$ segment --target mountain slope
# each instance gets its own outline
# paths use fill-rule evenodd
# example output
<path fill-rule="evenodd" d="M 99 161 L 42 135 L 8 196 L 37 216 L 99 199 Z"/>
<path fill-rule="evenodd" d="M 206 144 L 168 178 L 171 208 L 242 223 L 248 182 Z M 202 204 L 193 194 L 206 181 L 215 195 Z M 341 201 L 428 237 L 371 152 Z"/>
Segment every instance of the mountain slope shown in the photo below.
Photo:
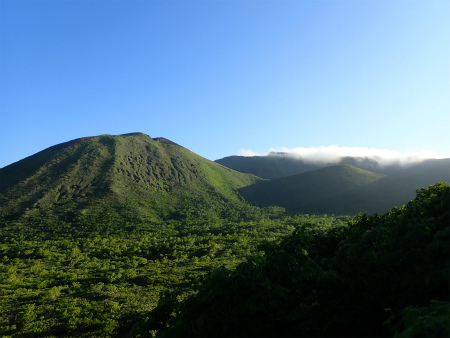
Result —
<path fill-rule="evenodd" d="M 267 156 L 255 156 L 251 157 L 241 156 L 231 156 L 216 160 L 215 162 L 243 173 L 251 173 L 259 177 L 267 179 L 274 179 L 302 173 L 320 168 L 319 165 L 311 163 L 306 163 L 300 160 L 282 153 L 272 153 Z"/>
<path fill-rule="evenodd" d="M 384 177 L 384 175 L 371 172 L 348 165 L 337 165 L 315 170 L 270 181 L 259 182 L 254 185 L 246 187 L 241 189 L 242 194 L 251 202 L 266 206 L 269 205 L 276 205 L 284 207 L 292 211 L 312 213 L 326 213 L 334 207 L 330 204 L 334 198 L 346 192 L 371 183 L 376 181 Z"/>
<path fill-rule="evenodd" d="M 251 173 L 259 177 L 267 179 L 275 179 L 298 174 L 334 165 L 344 164 L 348 164 L 358 168 L 381 173 L 384 173 L 381 167 L 375 160 L 368 158 L 344 157 L 338 161 L 334 162 L 306 161 L 299 157 L 293 156 L 287 153 L 277 152 L 279 153 L 272 152 L 266 156 L 254 156 L 250 157 L 244 156 L 231 156 L 216 160 L 216 162 L 243 173 Z"/>
<path fill-rule="evenodd" d="M 446 178 L 450 172 L 450 159 L 431 159 L 403 164 L 399 161 L 393 161 L 390 163 L 383 163 L 376 159 L 365 157 L 343 157 L 334 161 L 310 161 L 285 153 L 275 153 L 273 152 L 266 156 L 255 156 L 251 157 L 239 156 L 230 156 L 214 161 L 235 170 L 245 173 L 251 173 L 259 177 L 267 179 L 275 179 L 298 174 L 334 165 L 348 164 L 358 168 L 387 175 L 403 175 L 408 171 L 407 175 L 414 174 L 419 174 L 423 177 L 427 176 L 433 180 L 432 184 L 436 183 L 436 174 L 440 177 Z"/>
<path fill-rule="evenodd" d="M 352 210 L 357 210 L 372 213 L 384 213 L 393 206 L 400 207 L 415 196 L 417 190 L 441 182 L 450 183 L 450 159 L 435 159 L 420 162 L 410 166 L 398 169 L 391 168 L 391 172 L 385 177 L 375 182 L 344 193 L 337 199 L 332 202 L 336 209 L 343 208 L 349 209 L 349 207 L 344 207 L 344 202 L 351 206 Z"/>
<path fill-rule="evenodd" d="M 224 205 L 243 202 L 236 189 L 252 184 L 258 180 L 255 176 L 240 173 L 205 159 L 184 148 L 164 138 L 153 139 L 143 133 L 135 133 L 116 136 L 108 135 L 78 139 L 51 147 L 25 159 L 0 169 L 0 215 L 10 219 L 47 213 L 59 219 L 90 216 L 115 218 L 114 214 L 127 215 L 131 218 L 143 218 L 160 219 L 166 217 L 171 213 L 179 213 L 182 208 L 208 203 L 210 210 L 220 212 Z"/>
<path fill-rule="evenodd" d="M 394 206 L 400 207 L 414 197 L 417 190 L 441 182 L 450 182 L 450 159 L 440 159 L 423 161 L 406 167 L 399 166 L 386 168 L 388 175 L 377 174 L 347 165 L 332 166 L 304 173 L 266 182 L 259 182 L 254 185 L 243 188 L 241 192 L 249 201 L 263 206 L 274 205 L 285 207 L 288 211 L 307 213 L 355 214 L 359 212 L 378 213 L 384 213 Z"/>

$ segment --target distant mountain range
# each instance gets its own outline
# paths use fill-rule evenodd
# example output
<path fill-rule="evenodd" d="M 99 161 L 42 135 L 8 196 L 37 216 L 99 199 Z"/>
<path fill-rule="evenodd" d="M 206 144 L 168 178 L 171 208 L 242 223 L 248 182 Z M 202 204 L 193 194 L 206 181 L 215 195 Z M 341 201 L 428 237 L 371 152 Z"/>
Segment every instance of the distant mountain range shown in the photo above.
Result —
<path fill-rule="evenodd" d="M 249 204 L 284 207 L 288 211 L 305 213 L 354 214 L 358 212 L 381 213 L 394 206 L 399 207 L 414 197 L 415 190 L 441 181 L 450 182 L 450 159 L 428 160 L 405 167 L 398 165 L 383 167 L 377 161 L 366 158 L 342 158 L 339 163 L 309 163 L 283 153 L 274 153 L 267 156 L 250 157 L 232 156 L 212 162 L 165 138 L 152 138 L 142 132 L 115 136 L 107 135 L 81 138 L 53 146 L 22 160 L 0 169 L 0 217 L 11 220 L 41 217 L 82 222 L 93 219 L 99 222 L 119 223 L 132 219 L 157 221 L 173 218 L 225 217 L 239 208 L 246 208 Z"/>
<path fill-rule="evenodd" d="M 286 153 L 271 153 L 266 156 L 255 156 L 251 157 L 237 156 L 224 157 L 216 162 L 245 173 L 251 173 L 270 180 L 241 189 L 241 193 L 251 202 L 260 205 L 270 205 L 274 204 L 285 207 L 289 211 L 309 213 L 323 213 L 352 214 L 362 211 L 370 213 L 383 213 L 395 206 L 400 207 L 415 196 L 415 191 L 423 187 L 427 187 L 438 182 L 450 182 L 450 159 L 430 159 L 405 165 L 399 164 L 382 165 L 374 159 L 366 158 L 343 157 L 337 163 L 307 162 L 298 157 L 293 156 Z M 367 177 L 358 184 L 352 184 L 363 176 Z"/>
<path fill-rule="evenodd" d="M 259 177 L 267 179 L 274 179 L 302 173 L 334 165 L 347 164 L 354 166 L 361 169 L 382 173 L 383 169 L 376 160 L 369 158 L 344 157 L 335 162 L 331 162 L 307 161 L 297 156 L 294 156 L 288 153 L 278 152 L 272 152 L 265 156 L 231 156 L 216 160 L 215 162 L 244 173 L 251 173 Z"/>

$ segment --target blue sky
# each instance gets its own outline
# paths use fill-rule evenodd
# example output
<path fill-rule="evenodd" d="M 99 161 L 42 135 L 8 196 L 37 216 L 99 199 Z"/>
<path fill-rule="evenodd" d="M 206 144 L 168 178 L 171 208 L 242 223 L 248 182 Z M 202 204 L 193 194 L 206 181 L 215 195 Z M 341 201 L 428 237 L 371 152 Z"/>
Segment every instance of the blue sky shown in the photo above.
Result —
<path fill-rule="evenodd" d="M 166 137 L 211 160 L 246 152 L 266 153 L 272 149 L 312 148 L 333 146 L 384 149 L 405 153 L 430 151 L 450 158 L 450 1 L 337 1 L 4 1 L 0 2 L 0 76 L 0 168 L 55 144 L 80 137 L 141 131 L 153 137 Z"/>

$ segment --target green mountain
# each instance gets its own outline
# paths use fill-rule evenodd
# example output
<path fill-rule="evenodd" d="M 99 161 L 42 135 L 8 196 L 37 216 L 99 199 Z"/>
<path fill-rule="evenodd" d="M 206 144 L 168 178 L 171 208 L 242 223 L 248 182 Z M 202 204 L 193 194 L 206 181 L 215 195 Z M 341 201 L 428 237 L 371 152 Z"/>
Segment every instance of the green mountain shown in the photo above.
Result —
<path fill-rule="evenodd" d="M 259 177 L 267 179 L 275 179 L 298 174 L 338 164 L 348 164 L 358 168 L 381 173 L 384 173 L 378 162 L 372 159 L 368 158 L 342 157 L 337 163 L 325 162 L 318 162 L 306 161 L 300 158 L 281 152 L 272 152 L 266 156 L 254 156 L 250 157 L 244 156 L 231 156 L 216 160 L 216 162 L 240 172 L 247 173 L 251 173 Z"/>
<path fill-rule="evenodd" d="M 22 220 L 27 223 L 49 224 L 53 221 L 100 229 L 119 226 L 126 223 L 153 222 L 172 220 L 211 221 L 231 217 L 237 219 L 252 208 L 250 204 L 282 207 L 297 213 L 330 213 L 348 215 L 360 212 L 378 213 L 385 212 L 392 206 L 400 206 L 413 198 L 416 190 L 440 182 L 450 182 L 450 159 L 424 161 L 407 167 L 397 165 L 381 168 L 377 163 L 367 158 L 342 158 L 341 162 L 353 163 L 317 168 L 319 164 L 306 163 L 282 153 L 274 153 L 268 156 L 252 157 L 229 157 L 222 160 L 248 165 L 246 171 L 266 177 L 283 177 L 269 181 L 260 179 L 254 175 L 238 172 L 219 163 L 212 162 L 165 138 L 152 138 L 142 132 L 116 136 L 108 135 L 81 138 L 53 146 L 27 158 L 0 169 L 0 220 Z M 357 168 L 357 166 L 376 168 L 378 173 Z M 259 212 L 254 207 L 251 213 Z"/>
<path fill-rule="evenodd" d="M 254 185 L 242 188 L 241 192 L 248 201 L 263 206 L 274 205 L 284 207 L 289 211 L 301 213 L 355 214 L 359 212 L 378 213 L 384 213 L 394 206 L 400 207 L 414 197 L 417 189 L 430 186 L 439 182 L 450 182 L 450 159 L 441 159 L 439 160 L 429 160 L 405 167 L 390 166 L 387 175 L 375 173 L 347 165 L 336 165 L 278 179 L 258 182 Z"/>
<path fill-rule="evenodd" d="M 412 176 L 417 175 L 430 178 L 432 182 L 428 185 L 433 184 L 450 176 L 450 159 L 430 159 L 407 164 L 403 164 L 399 161 L 386 164 L 381 164 L 380 160 L 367 157 L 343 157 L 334 162 L 330 161 L 307 161 L 301 157 L 297 157 L 287 153 L 277 152 L 279 153 L 272 152 L 266 156 L 254 156 L 250 157 L 242 156 L 230 156 L 214 161 L 223 165 L 240 172 L 253 174 L 259 177 L 267 179 L 275 179 L 298 174 L 334 165 L 340 165 L 347 164 L 362 169 L 387 175 Z"/>
<path fill-rule="evenodd" d="M 246 199 L 252 202 L 263 206 L 274 205 L 281 206 L 291 211 L 309 213 L 344 213 L 349 210 L 344 202 L 339 208 L 335 208 L 333 204 L 335 200 L 340 198 L 340 196 L 348 192 L 382 179 L 385 175 L 371 172 L 348 165 L 337 165 L 315 170 L 270 181 L 261 181 L 254 185 L 242 188 L 241 192 Z"/>
<path fill-rule="evenodd" d="M 420 162 L 410 166 L 397 168 L 393 167 L 386 169 L 387 174 L 384 178 L 372 183 L 358 188 L 341 195 L 337 200 L 333 201 L 336 209 L 343 208 L 343 209 L 352 210 L 366 211 L 370 213 L 384 213 L 393 206 L 400 207 L 415 196 L 417 190 L 441 182 L 450 183 L 450 159 L 435 159 Z M 345 208 L 344 203 L 352 208 Z"/>
<path fill-rule="evenodd" d="M 267 179 L 274 179 L 297 174 L 321 168 L 319 165 L 311 163 L 306 163 L 298 159 L 283 153 L 272 153 L 267 156 L 254 156 L 250 157 L 242 156 L 231 156 L 216 160 L 215 162 L 243 173 L 251 173 L 259 177 Z"/>
<path fill-rule="evenodd" d="M 426 303 L 409 303 L 410 292 L 431 289 L 442 276 L 447 278 L 441 285 L 448 286 L 448 270 L 442 269 L 434 255 L 443 253 L 448 265 L 448 236 L 439 228 L 429 228 L 436 222 L 449 223 L 435 210 L 448 209 L 446 202 L 429 203 L 428 197 L 398 211 L 399 218 L 381 230 L 377 227 L 365 238 L 367 227 L 388 216 L 367 218 L 359 215 L 354 226 L 343 224 L 350 216 L 336 216 L 382 207 L 391 198 L 397 196 L 403 201 L 406 195 L 424 185 L 429 178 L 448 177 L 448 161 L 427 162 L 401 173 L 391 172 L 385 176 L 346 165 L 332 166 L 270 181 L 236 171 L 205 159 L 166 138 L 152 138 L 140 132 L 118 136 L 104 135 L 74 140 L 51 147 L 0 170 L 0 319 L 0 336 L 17 337 L 145 337 L 164 332 L 180 308 L 171 306 L 191 295 L 206 281 L 223 281 L 214 286 L 227 293 L 207 292 L 207 298 L 223 294 L 226 300 L 204 308 L 216 319 L 204 322 L 208 327 L 215 320 L 235 331 L 218 331 L 214 325 L 207 335 L 243 335 L 240 326 L 228 325 L 230 317 L 220 306 L 224 305 L 240 311 L 236 317 L 250 331 L 258 324 L 258 334 L 292 336 L 296 328 L 285 321 L 303 319 L 311 333 L 317 328 L 330 329 L 322 335 L 336 334 L 333 323 L 352 328 L 354 324 L 370 331 L 372 327 L 354 313 L 370 319 L 377 317 L 378 309 L 391 309 L 397 318 L 402 307 L 394 308 L 391 301 L 379 303 L 374 312 L 361 312 L 364 304 L 395 296 L 398 290 L 390 288 L 377 290 L 381 280 L 395 279 L 399 284 L 412 286 L 402 295 L 408 304 L 428 306 L 428 299 L 442 299 L 427 293 Z M 236 284 L 219 273 L 224 270 L 228 275 L 241 261 L 257 253 L 257 260 L 238 268 L 236 276 L 258 288 L 263 287 L 261 292 L 243 285 L 236 294 Z M 267 249 L 281 236 L 307 224 L 308 232 L 294 232 L 292 245 L 273 246 L 274 256 Z M 324 273 L 289 257 L 291 251 L 323 265 Z M 396 263 L 406 256 L 405 275 L 410 277 L 413 266 L 415 278 L 398 280 Z M 266 269 L 274 273 L 267 278 L 255 269 L 265 256 L 273 261 Z M 431 231 L 436 231 L 436 240 L 425 250 L 420 246 Z M 259 208 L 248 202 L 262 205 L 285 206 L 292 211 L 310 214 L 285 214 L 283 207 Z M 403 209 L 421 217 L 412 223 L 402 216 Z M 393 228 L 402 247 L 385 238 Z M 438 195 L 442 185 L 427 190 L 432 200 Z M 266 316 L 257 312 L 268 304 L 275 309 Z M 280 327 L 287 331 L 267 331 L 255 318 L 273 328 Z M 355 312 L 339 312 L 343 317 L 335 318 L 336 309 L 349 308 Z M 234 307 L 233 297 L 246 303 L 245 307 Z M 211 279 L 206 273 L 218 268 L 218 278 Z M 356 248 L 345 241 L 364 239 Z M 431 261 L 439 264 L 423 277 Z M 435 312 L 442 305 L 431 303 L 429 310 Z M 336 294 L 348 295 L 333 304 Z M 381 259 L 379 265 L 371 265 L 371 258 Z M 387 271 L 396 272 L 386 278 L 382 273 Z M 312 215 L 313 212 L 326 213 L 335 215 Z M 418 269 L 417 261 L 427 256 Z M 384 245 L 386 258 L 379 254 Z M 386 270 L 386 261 L 395 265 Z M 199 323 L 189 317 L 189 325 Z M 307 298 L 297 297 L 297 292 L 303 293 Z M 358 337 L 367 331 L 355 331 Z M 339 333 L 347 337 L 348 330 Z M 373 331 L 378 336 L 385 332 Z M 357 290 L 345 288 L 347 284 Z M 430 336 L 425 330 L 421 335 Z"/>
<path fill-rule="evenodd" d="M 200 217 L 199 213 L 208 213 L 219 217 L 234 205 L 243 205 L 243 200 L 237 189 L 253 184 L 260 179 L 252 175 L 240 173 L 203 158 L 165 138 L 153 139 L 141 132 L 116 136 L 104 135 L 77 139 L 51 147 L 15 163 L 0 169 L 0 216 L 6 219 L 31 218 L 42 217 L 62 220 L 66 219 L 92 222 L 109 223 L 119 219 L 125 222 L 133 220 L 160 220 L 169 217 L 186 217 L 189 213 L 194 217 Z"/>

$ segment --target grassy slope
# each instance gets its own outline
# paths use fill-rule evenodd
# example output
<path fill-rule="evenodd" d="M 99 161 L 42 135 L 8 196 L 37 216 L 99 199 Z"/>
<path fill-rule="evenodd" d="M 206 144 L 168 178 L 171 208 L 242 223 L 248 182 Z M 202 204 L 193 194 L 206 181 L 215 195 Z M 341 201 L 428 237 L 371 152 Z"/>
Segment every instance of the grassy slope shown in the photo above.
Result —
<path fill-rule="evenodd" d="M 376 181 L 384 177 L 384 175 L 371 172 L 348 165 L 337 165 L 316 170 L 271 181 L 260 182 L 257 184 L 241 189 L 242 194 L 250 201 L 254 202 L 261 205 L 276 205 L 281 206 L 293 211 L 298 211 L 312 213 L 329 213 L 334 212 L 339 213 L 339 210 L 333 210 L 333 200 L 342 194 L 346 192 L 371 183 Z M 346 206 L 344 202 L 342 209 Z"/>
<path fill-rule="evenodd" d="M 240 202 L 240 196 L 236 189 L 253 183 L 257 180 L 256 176 L 239 173 L 203 158 L 180 146 L 155 141 L 145 134 L 129 134 L 120 136 L 102 135 L 97 137 L 80 139 L 55 146 L 1 169 L 0 214 L 16 217 L 25 214 L 36 214 L 43 210 L 53 210 L 61 215 L 69 210 L 87 214 L 93 214 L 106 205 L 110 206 L 130 207 L 129 213 L 135 215 L 159 217 L 161 212 L 185 206 L 183 201 L 190 198 L 217 201 Z"/>

